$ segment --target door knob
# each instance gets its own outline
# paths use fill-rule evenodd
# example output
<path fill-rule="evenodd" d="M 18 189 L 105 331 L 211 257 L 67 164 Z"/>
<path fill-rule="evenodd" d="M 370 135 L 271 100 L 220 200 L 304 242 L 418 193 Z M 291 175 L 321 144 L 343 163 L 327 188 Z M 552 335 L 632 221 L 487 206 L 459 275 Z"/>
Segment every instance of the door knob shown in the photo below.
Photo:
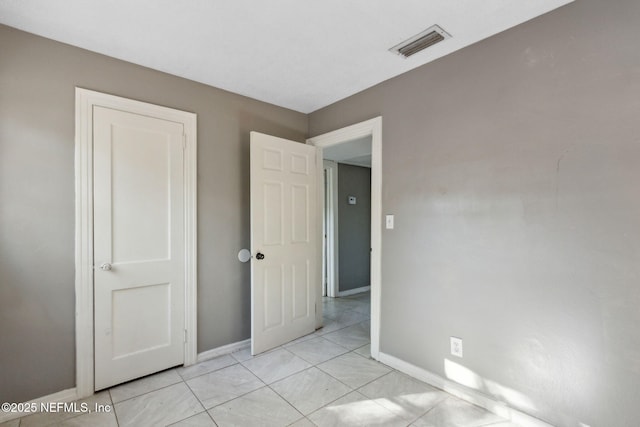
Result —
<path fill-rule="evenodd" d="M 259 260 L 261 260 L 265 258 L 265 255 L 259 252 L 256 255 L 256 259 Z"/>
<path fill-rule="evenodd" d="M 104 271 L 111 271 L 112 267 L 113 266 L 109 263 L 105 262 L 106 263 L 101 264 L 100 269 Z"/>

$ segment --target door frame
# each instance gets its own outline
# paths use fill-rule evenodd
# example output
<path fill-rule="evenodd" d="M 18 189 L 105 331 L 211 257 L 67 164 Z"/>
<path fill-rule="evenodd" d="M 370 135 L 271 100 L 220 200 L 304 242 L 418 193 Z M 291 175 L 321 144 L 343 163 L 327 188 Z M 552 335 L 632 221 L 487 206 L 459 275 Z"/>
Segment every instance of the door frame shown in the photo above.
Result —
<path fill-rule="evenodd" d="M 307 143 L 322 149 L 354 139 L 371 136 L 372 144 L 371 191 L 371 357 L 377 359 L 379 355 L 381 302 L 381 260 L 382 236 L 382 116 L 378 117 L 349 126 L 311 138 L 307 139 Z M 323 203 L 324 197 L 323 170 L 318 174 L 319 188 L 319 208 L 324 210 Z M 316 317 L 317 324 L 322 326 L 322 311 L 318 309 Z M 318 301 L 322 301 L 322 287 L 318 286 Z M 322 232 L 322 222 L 319 226 L 320 236 Z M 322 254 L 322 247 L 318 252 Z"/>
<path fill-rule="evenodd" d="M 181 123 L 184 125 L 184 198 L 185 220 L 184 224 L 185 248 L 185 326 L 184 361 L 185 366 L 196 363 L 197 355 L 197 177 L 197 118 L 196 114 L 76 87 L 75 134 L 75 273 L 76 314 L 75 318 L 76 334 L 76 391 L 79 399 L 94 394 L 94 299 L 93 286 L 94 282 L 93 211 L 93 110 L 95 106 L 104 107 Z"/>
<path fill-rule="evenodd" d="M 334 297 L 338 296 L 338 288 L 339 278 L 338 274 L 339 262 L 339 248 L 337 239 L 339 227 L 337 211 L 338 199 L 338 192 L 337 188 L 338 178 L 338 169 L 337 162 L 323 159 L 323 167 L 326 172 L 326 186 L 323 180 L 324 191 L 326 191 L 326 196 L 322 199 L 328 201 L 323 210 L 326 229 L 324 230 L 325 238 L 326 255 L 323 247 L 323 262 L 327 265 L 323 265 L 323 273 L 327 276 L 322 278 L 327 281 L 327 297 Z"/>

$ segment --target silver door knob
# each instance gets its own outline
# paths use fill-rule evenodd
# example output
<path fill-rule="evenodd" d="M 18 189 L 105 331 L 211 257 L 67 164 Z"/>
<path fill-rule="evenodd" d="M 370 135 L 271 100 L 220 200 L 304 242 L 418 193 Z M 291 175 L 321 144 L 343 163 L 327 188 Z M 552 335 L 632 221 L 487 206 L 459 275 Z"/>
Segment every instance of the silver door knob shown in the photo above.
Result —
<path fill-rule="evenodd" d="M 101 270 L 106 271 L 111 271 L 112 267 L 113 266 L 109 263 L 105 262 L 100 267 Z"/>

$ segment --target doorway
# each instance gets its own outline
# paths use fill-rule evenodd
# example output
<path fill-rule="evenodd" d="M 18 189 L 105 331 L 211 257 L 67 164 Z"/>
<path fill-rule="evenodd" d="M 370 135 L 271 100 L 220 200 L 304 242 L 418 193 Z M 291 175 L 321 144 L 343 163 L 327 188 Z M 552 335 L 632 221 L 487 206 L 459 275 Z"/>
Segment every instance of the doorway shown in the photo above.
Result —
<path fill-rule="evenodd" d="M 382 166 L 381 162 L 382 146 L 382 118 L 379 117 L 308 139 L 307 143 L 331 152 L 331 147 L 339 151 L 339 146 L 344 145 L 358 141 L 363 145 L 369 144 L 371 173 L 371 191 L 370 274 L 371 357 L 377 358 L 379 351 L 380 317 L 381 271 L 381 241 L 382 213 L 381 206 L 382 184 Z M 327 293 L 329 293 L 330 274 L 335 278 L 337 269 L 334 261 L 333 265 L 334 269 L 332 274 L 329 261 L 323 275 L 327 275 Z M 334 248 L 333 259 L 337 258 L 335 237 L 333 243 L 329 242 L 326 246 L 328 259 L 332 256 L 328 254 Z M 323 326 L 322 311 L 318 310 L 316 321 L 317 328 Z M 325 188 L 325 173 L 320 173 L 319 178 L 319 188 Z M 323 286 L 318 286 L 318 300 L 322 300 Z M 328 229 L 327 234 L 327 242 L 331 233 Z M 334 196 L 327 200 L 336 200 Z M 334 281 L 334 295 L 336 285 Z M 329 172 L 326 177 L 332 176 Z M 322 196 L 321 201 L 326 197 Z"/>
<path fill-rule="evenodd" d="M 323 151 L 323 159 L 325 171 L 325 207 L 324 211 L 325 247 L 323 263 L 325 267 L 326 289 L 322 296 L 335 297 L 344 297 L 370 291 L 371 219 L 371 135 L 327 147 Z"/>
<path fill-rule="evenodd" d="M 195 114 L 78 88 L 76 94 L 76 372 L 78 398 L 89 396 L 96 390 L 179 364 L 190 365 L 196 362 L 196 120 Z M 106 376 L 98 376 L 105 358 L 110 365 Z M 145 300 L 157 303 L 143 310 Z M 144 339 L 136 338 L 135 330 L 143 331 Z M 128 367 L 115 366 L 123 359 Z M 141 237 L 134 242 L 126 240 L 136 236 Z M 149 206 L 155 206 L 154 212 L 149 212 Z M 155 277 L 162 270 L 165 276 Z"/>

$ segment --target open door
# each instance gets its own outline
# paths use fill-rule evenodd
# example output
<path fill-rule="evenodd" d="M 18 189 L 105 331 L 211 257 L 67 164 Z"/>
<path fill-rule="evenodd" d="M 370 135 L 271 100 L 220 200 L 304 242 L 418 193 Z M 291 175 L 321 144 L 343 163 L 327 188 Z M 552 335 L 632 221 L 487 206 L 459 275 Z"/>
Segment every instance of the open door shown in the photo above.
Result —
<path fill-rule="evenodd" d="M 316 298 L 319 276 L 321 278 L 319 234 L 318 184 L 317 175 L 319 158 L 316 147 L 255 132 L 250 133 L 251 213 L 251 250 L 252 254 L 251 277 L 251 303 L 252 315 L 251 352 L 255 355 L 315 331 Z"/>

